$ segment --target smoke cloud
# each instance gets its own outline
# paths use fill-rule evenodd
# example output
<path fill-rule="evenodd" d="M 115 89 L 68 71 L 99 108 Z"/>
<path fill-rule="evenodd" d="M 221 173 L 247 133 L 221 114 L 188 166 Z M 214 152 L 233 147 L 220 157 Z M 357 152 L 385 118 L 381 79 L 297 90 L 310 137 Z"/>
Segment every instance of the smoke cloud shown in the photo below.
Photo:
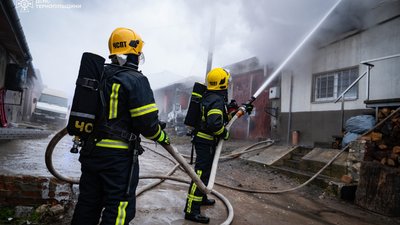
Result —
<path fill-rule="evenodd" d="M 83 52 L 87 51 L 95 53 L 107 58 L 108 54 L 108 39 L 111 32 L 117 27 L 128 27 L 133 29 L 141 35 L 145 43 L 143 50 L 147 61 L 141 67 L 144 74 L 148 76 L 152 86 L 159 87 L 168 84 L 168 79 L 161 79 L 157 76 L 152 77 L 152 74 L 158 74 L 165 71 L 180 77 L 187 77 L 191 76 L 204 77 L 206 71 L 207 55 L 209 48 L 211 18 L 215 15 L 216 21 L 215 39 L 213 59 L 213 67 L 229 65 L 255 56 L 259 58 L 261 63 L 276 64 L 282 61 L 337 0 L 263 0 L 221 0 L 217 1 L 209 0 L 149 0 L 143 1 L 121 0 L 110 1 L 94 0 L 75 1 L 71 0 L 51 0 L 50 3 L 71 4 L 82 4 L 80 9 L 43 9 L 33 8 L 27 13 L 18 13 L 33 57 L 33 65 L 40 70 L 45 84 L 50 87 L 63 90 L 68 93 L 73 93 L 75 80 L 78 73 L 80 58 Z"/>

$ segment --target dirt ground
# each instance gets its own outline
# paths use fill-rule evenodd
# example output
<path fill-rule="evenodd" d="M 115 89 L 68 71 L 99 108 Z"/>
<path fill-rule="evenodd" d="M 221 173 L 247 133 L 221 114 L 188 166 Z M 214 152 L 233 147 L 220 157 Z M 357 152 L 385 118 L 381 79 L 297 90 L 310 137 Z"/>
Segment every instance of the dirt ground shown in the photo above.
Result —
<path fill-rule="evenodd" d="M 258 194 L 233 190 L 219 185 L 220 184 L 252 190 L 282 190 L 297 186 L 301 184 L 296 180 L 282 174 L 273 168 L 248 162 L 240 159 L 221 160 L 218 167 L 215 190 L 227 198 L 233 207 L 234 216 L 232 225 L 259 225 L 314 224 L 367 225 L 400 224 L 400 218 L 389 218 L 363 209 L 350 202 L 341 200 L 334 196 L 330 195 L 327 191 L 314 186 L 307 186 L 295 191 L 282 194 Z M 196 224 L 183 219 L 183 212 L 188 184 L 168 180 L 137 197 L 137 203 L 136 218 L 129 224 L 154 225 L 185 225 Z M 0 143 L 1 155 L 0 160 L 12 161 L 14 168 L 23 168 L 18 165 L 31 165 L 34 169 L 36 175 L 43 174 L 48 176 L 44 163 L 44 151 L 49 139 L 28 140 L 6 143 Z M 169 156 L 168 152 L 152 143 L 144 145 L 149 148 L 140 157 L 141 175 L 165 175 L 175 164 L 163 156 Z M 220 224 L 227 219 L 227 210 L 222 201 L 215 196 L 209 197 L 218 200 L 214 206 L 202 207 L 202 213 L 210 217 L 210 224 Z M 189 155 L 191 146 L 188 137 L 171 137 L 172 143 L 182 154 Z M 223 155 L 239 147 L 248 146 L 255 142 L 232 141 L 225 142 Z M 66 225 L 70 223 L 73 206 L 61 219 L 48 224 L 59 224 Z M 57 165 L 61 172 L 65 169 L 80 166 L 74 162 L 76 166 L 71 166 L 71 161 L 66 165 L 61 164 Z M 138 190 L 155 181 L 153 180 L 140 180 Z M 184 172 L 178 170 L 172 175 L 189 180 L 189 178 Z M 56 150 L 69 153 L 69 145 L 64 143 Z M 28 169 L 13 170 L 14 173 L 28 173 Z M 32 160 L 27 154 L 32 154 L 36 160 Z M 3 167 L 1 171 L 11 172 Z M 35 146 L 34 149 L 23 146 Z M 6 165 L 2 161 L 0 165 Z M 77 185 L 74 186 L 77 191 Z"/>
<path fill-rule="evenodd" d="M 252 190 L 284 190 L 301 185 L 298 181 L 282 174 L 278 171 L 269 167 L 252 163 L 238 159 L 232 160 L 222 160 L 219 164 L 215 189 L 229 200 L 234 210 L 234 217 L 232 225 L 252 224 L 257 225 L 316 224 L 364 225 L 393 224 L 400 224 L 400 218 L 390 218 L 367 211 L 349 202 L 341 200 L 321 188 L 314 186 L 307 186 L 295 191 L 282 194 L 258 194 L 233 190 L 219 185 L 220 184 Z M 183 219 L 183 209 L 188 185 L 177 184 L 169 180 L 158 187 L 138 197 L 137 217 L 129 224 L 169 224 L 173 225 L 190 224 L 196 224 Z M 202 213 L 210 217 L 210 224 L 221 224 L 227 218 L 227 211 L 222 201 L 217 200 L 217 205 L 209 207 L 202 207 Z M 253 142 L 230 141 L 226 143 L 222 154 L 226 154 L 237 147 L 248 146 Z M 190 145 L 177 141 L 177 149 L 183 154 L 189 155 Z M 151 199 L 163 199 L 171 203 L 171 208 L 157 207 Z M 165 197 L 170 190 L 177 196 L 176 200 Z M 178 185 L 182 188 L 177 189 Z"/>

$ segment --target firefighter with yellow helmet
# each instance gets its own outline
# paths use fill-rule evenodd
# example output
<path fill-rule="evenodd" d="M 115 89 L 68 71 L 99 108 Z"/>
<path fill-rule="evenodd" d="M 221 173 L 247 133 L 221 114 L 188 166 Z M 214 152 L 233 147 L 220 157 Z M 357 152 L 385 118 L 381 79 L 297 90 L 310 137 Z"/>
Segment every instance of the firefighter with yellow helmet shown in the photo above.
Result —
<path fill-rule="evenodd" d="M 76 225 L 96 225 L 101 221 L 101 225 L 128 224 L 134 218 L 136 205 L 135 192 L 138 184 L 139 174 L 139 166 L 138 155 L 142 153 L 139 135 L 162 144 L 169 144 L 168 134 L 162 130 L 166 127 L 158 120 L 158 109 L 155 103 L 153 93 L 147 78 L 138 69 L 139 61 L 142 54 L 143 41 L 139 35 L 131 29 L 123 28 L 117 28 L 112 32 L 108 43 L 110 54 L 111 64 L 105 67 L 100 92 L 102 105 L 99 110 L 93 131 L 82 148 L 80 158 L 82 175 L 81 175 L 79 188 L 80 192 L 71 224 Z"/>
<path fill-rule="evenodd" d="M 214 68 L 207 74 L 206 81 L 207 89 L 203 95 L 200 105 L 201 110 L 199 122 L 195 127 L 193 141 L 196 153 L 195 170 L 196 174 L 200 177 L 204 184 L 208 184 L 215 151 L 218 142 L 221 138 L 225 140 L 229 139 L 229 132 L 225 126 L 228 121 L 228 108 L 227 110 L 228 89 L 230 78 L 230 73 L 222 68 Z M 215 200 L 209 198 L 197 188 L 196 184 L 192 181 L 189 188 L 184 213 L 185 211 L 185 219 L 201 223 L 209 223 L 209 218 L 201 214 L 200 206 L 205 205 L 215 205 Z M 249 114 L 252 109 L 252 105 L 246 105 L 246 110 Z M 237 109 L 237 105 L 230 106 Z"/>

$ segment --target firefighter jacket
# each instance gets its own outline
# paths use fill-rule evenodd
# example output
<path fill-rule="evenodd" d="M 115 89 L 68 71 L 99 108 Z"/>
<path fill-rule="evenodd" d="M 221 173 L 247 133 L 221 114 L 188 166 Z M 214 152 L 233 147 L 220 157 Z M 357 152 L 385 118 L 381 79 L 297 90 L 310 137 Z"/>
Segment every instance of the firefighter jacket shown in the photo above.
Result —
<path fill-rule="evenodd" d="M 154 96 L 147 78 L 135 68 L 126 68 L 110 65 L 105 68 L 102 94 L 102 108 L 99 122 L 95 126 L 94 135 L 101 140 L 96 143 L 96 146 L 112 148 L 128 148 L 128 143 L 132 137 L 139 137 L 140 134 L 149 139 L 155 141 L 162 140 L 164 134 L 158 120 L 158 109 L 155 103 Z"/>
<path fill-rule="evenodd" d="M 226 91 L 206 91 L 203 97 L 201 104 L 201 118 L 200 123 L 196 129 L 195 135 L 193 141 L 196 142 L 212 143 L 216 143 L 220 137 L 224 137 L 229 134 L 225 126 L 228 119 L 226 107 L 225 100 Z"/>

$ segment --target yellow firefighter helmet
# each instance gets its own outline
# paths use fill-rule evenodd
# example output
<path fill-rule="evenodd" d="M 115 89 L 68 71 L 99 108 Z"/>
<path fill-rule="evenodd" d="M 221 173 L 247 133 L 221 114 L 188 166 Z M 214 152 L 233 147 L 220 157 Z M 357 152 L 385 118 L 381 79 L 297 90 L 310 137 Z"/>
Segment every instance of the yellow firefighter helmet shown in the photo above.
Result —
<path fill-rule="evenodd" d="M 213 68 L 207 75 L 206 81 L 207 83 L 207 90 L 225 90 L 227 89 L 229 84 L 230 74 L 229 72 L 222 68 Z"/>
<path fill-rule="evenodd" d="M 109 46 L 110 56 L 114 55 L 125 54 L 130 54 L 141 55 L 144 42 L 142 40 L 139 34 L 138 34 L 132 30 L 127 28 L 116 28 L 112 33 L 109 39 L 109 43 L 108 44 Z"/>

